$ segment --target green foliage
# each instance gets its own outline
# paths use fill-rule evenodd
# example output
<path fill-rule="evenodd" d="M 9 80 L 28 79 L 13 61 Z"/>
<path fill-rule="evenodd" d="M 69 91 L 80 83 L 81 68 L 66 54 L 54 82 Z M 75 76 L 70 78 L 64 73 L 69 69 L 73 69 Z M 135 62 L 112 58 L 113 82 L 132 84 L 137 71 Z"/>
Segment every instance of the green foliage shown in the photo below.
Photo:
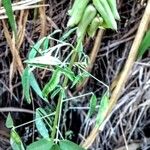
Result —
<path fill-rule="evenodd" d="M 6 14 L 9 20 L 9 22 L 13 32 L 15 33 L 15 37 L 17 37 L 17 28 L 14 16 L 11 3 L 11 0 L 2 0 L 2 3 L 6 11 Z"/>
<path fill-rule="evenodd" d="M 51 150 L 51 149 L 54 144 L 52 140 L 50 139 L 41 139 L 39 140 L 35 142 L 34 142 L 28 146 L 27 145 L 27 150 Z"/>
<path fill-rule="evenodd" d="M 6 120 L 6 127 L 8 128 L 12 128 L 14 125 L 14 123 L 10 113 L 9 112 Z"/>
<path fill-rule="evenodd" d="M 95 95 L 93 94 L 90 100 L 90 108 L 88 114 L 89 118 L 90 117 L 95 113 L 97 103 L 97 99 Z"/>
<path fill-rule="evenodd" d="M 22 77 L 22 81 L 23 91 L 26 99 L 29 104 L 31 103 L 30 90 L 30 78 L 31 68 L 30 67 L 26 67 L 23 73 Z"/>
<path fill-rule="evenodd" d="M 30 76 L 29 77 L 30 85 L 36 93 L 39 97 L 40 95 L 40 99 L 41 97 L 45 102 L 49 102 L 48 101 L 47 99 L 43 97 L 41 89 L 39 86 L 39 84 L 37 82 L 36 78 L 35 78 L 33 73 L 31 72 Z"/>
<path fill-rule="evenodd" d="M 89 35 L 93 37 L 100 26 L 117 30 L 117 25 L 115 19 L 120 19 L 117 15 L 117 11 L 116 4 L 113 5 L 109 2 L 105 0 L 93 0 L 91 5 L 90 0 L 85 0 L 78 3 L 77 4 L 78 0 L 76 0 L 73 7 L 69 13 L 71 17 L 70 18 L 68 24 L 69 27 L 78 26 L 78 28 L 67 29 L 67 32 L 58 40 L 52 37 L 57 33 L 60 33 L 60 30 L 56 30 L 50 35 L 41 39 L 34 45 L 29 53 L 28 59 L 24 62 L 28 63 L 26 67 L 22 77 L 22 83 L 25 96 L 28 103 L 31 103 L 30 85 L 36 93 L 44 100 L 47 102 L 51 102 L 55 97 L 56 99 L 58 94 L 57 106 L 54 112 L 54 109 L 48 111 L 55 113 L 55 118 L 50 119 L 46 111 L 42 108 L 36 109 L 35 120 L 36 127 L 42 138 L 40 140 L 30 144 L 27 148 L 27 150 L 33 150 L 37 148 L 41 149 L 54 150 L 83 150 L 83 148 L 76 144 L 70 141 L 66 140 L 59 140 L 59 131 L 61 115 L 64 100 L 67 96 L 67 88 L 71 86 L 71 88 L 81 83 L 84 78 L 90 76 L 96 79 L 85 70 L 89 64 L 89 58 L 85 54 L 83 50 L 83 45 L 82 43 L 85 36 L 89 29 L 90 29 Z M 51 73 L 49 81 L 45 85 L 41 92 L 41 90 L 32 71 L 37 68 L 45 69 Z M 109 94 L 107 91 L 102 97 L 100 106 L 96 120 L 96 126 L 99 126 L 103 121 L 105 117 L 108 107 L 109 101 Z M 97 103 L 97 97 L 93 94 L 90 100 L 90 108 L 88 114 L 90 118 L 95 112 Z M 76 29 L 77 31 L 76 47 L 72 46 L 70 43 L 66 43 L 67 39 Z M 67 55 L 63 55 L 62 59 L 59 54 L 64 54 L 64 47 L 67 51 Z M 94 18 L 98 19 L 97 24 L 93 23 Z M 52 48 L 50 43 L 57 43 Z M 51 101 L 47 100 L 49 93 L 50 95 Z"/>
<path fill-rule="evenodd" d="M 42 92 L 44 97 L 47 97 L 49 93 L 55 89 L 59 83 L 62 72 L 58 69 L 56 69 L 53 73 L 53 74 L 50 80 L 49 81 L 44 87 Z"/>
<path fill-rule="evenodd" d="M 38 95 L 45 101 L 48 102 L 48 101 L 47 99 L 43 97 L 42 92 L 35 78 L 33 72 L 32 74 L 32 70 L 35 68 L 28 66 L 27 66 L 24 71 L 22 77 L 22 84 L 25 97 L 25 98 L 30 105 L 31 101 L 30 90 L 30 85 L 37 94 Z"/>
<path fill-rule="evenodd" d="M 138 54 L 138 58 L 142 57 L 146 51 L 150 48 L 150 31 L 149 29 L 146 33 L 146 34 L 139 48 Z"/>
<path fill-rule="evenodd" d="M 40 114 L 39 109 L 37 109 L 36 112 L 35 120 L 36 128 L 37 128 L 39 133 L 40 133 L 43 138 L 49 138 L 49 132 L 47 128 L 46 129 L 46 125 L 42 118 L 43 117 L 41 113 Z"/>
<path fill-rule="evenodd" d="M 96 126 L 99 127 L 99 126 L 104 120 L 105 119 L 109 104 L 109 92 L 108 91 L 102 96 L 100 105 L 96 120 Z"/>
<path fill-rule="evenodd" d="M 20 137 L 14 129 L 11 130 L 10 139 L 10 143 L 13 150 L 25 150 L 24 146 L 23 145 L 22 141 Z"/>
<path fill-rule="evenodd" d="M 59 146 L 56 144 L 55 145 L 54 144 L 50 150 L 61 150 Z"/>

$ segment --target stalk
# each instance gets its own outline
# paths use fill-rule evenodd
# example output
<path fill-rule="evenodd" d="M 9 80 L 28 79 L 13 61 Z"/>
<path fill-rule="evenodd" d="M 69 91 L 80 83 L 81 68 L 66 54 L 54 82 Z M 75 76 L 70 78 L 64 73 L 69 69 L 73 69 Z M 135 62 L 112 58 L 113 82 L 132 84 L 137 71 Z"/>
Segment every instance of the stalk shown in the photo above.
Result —
<path fill-rule="evenodd" d="M 57 129 L 56 128 L 58 125 L 59 117 L 61 116 L 59 116 L 61 108 L 61 103 L 63 98 L 62 93 L 59 94 L 58 103 L 56 109 L 56 114 L 55 115 L 54 122 L 51 135 L 51 137 L 54 141 Z M 71 69 L 76 59 L 78 53 L 79 52 L 75 51 L 74 52 L 71 58 L 69 68 Z M 66 87 L 68 82 L 68 78 L 66 77 L 65 77 L 62 87 L 65 88 Z M 78 45 L 77 44 L 76 50 L 78 49 Z"/>

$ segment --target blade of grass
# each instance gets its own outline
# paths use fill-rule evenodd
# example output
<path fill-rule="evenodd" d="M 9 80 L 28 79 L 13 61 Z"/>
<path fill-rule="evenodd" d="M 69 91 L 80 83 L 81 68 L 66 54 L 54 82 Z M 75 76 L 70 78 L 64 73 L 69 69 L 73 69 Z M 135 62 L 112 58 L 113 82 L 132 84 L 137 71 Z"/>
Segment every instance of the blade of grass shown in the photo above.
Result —
<path fill-rule="evenodd" d="M 8 17 L 9 22 L 13 32 L 14 32 L 15 36 L 16 39 L 17 35 L 17 27 L 13 12 L 12 7 L 11 0 L 2 0 L 2 3 L 5 9 L 6 13 Z"/>

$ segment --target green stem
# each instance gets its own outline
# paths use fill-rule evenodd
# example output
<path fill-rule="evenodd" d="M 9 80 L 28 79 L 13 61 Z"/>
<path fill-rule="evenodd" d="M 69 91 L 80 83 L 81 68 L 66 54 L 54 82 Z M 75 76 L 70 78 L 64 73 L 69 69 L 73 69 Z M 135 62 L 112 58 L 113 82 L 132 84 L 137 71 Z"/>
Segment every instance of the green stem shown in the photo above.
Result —
<path fill-rule="evenodd" d="M 56 112 L 53 125 L 51 136 L 52 139 L 55 139 L 56 131 L 57 131 L 56 128 L 58 124 L 58 121 L 61 108 L 61 102 L 63 98 L 62 94 L 61 92 L 58 99 L 58 103 L 56 108 Z M 73 55 L 72 55 L 69 67 L 71 69 L 76 59 L 78 52 L 76 51 L 74 51 Z M 68 78 L 66 77 L 65 77 L 62 87 L 65 88 L 66 87 L 68 82 Z"/>

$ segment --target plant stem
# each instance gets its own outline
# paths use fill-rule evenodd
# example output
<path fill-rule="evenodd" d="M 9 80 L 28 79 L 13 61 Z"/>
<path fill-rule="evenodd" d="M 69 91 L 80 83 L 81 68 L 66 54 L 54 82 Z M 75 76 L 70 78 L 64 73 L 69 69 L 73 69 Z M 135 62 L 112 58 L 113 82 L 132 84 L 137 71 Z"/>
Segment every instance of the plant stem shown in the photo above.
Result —
<path fill-rule="evenodd" d="M 58 100 L 58 104 L 57 104 L 55 117 L 52 130 L 51 137 L 53 139 L 55 139 L 56 131 L 57 128 L 56 128 L 58 124 L 58 121 L 61 108 L 62 105 L 61 104 L 63 97 L 62 93 L 60 93 Z M 78 52 L 76 51 L 75 50 L 71 58 L 69 68 L 71 69 L 76 59 Z M 68 82 L 68 78 L 66 77 L 65 77 L 62 87 L 65 88 Z"/>

